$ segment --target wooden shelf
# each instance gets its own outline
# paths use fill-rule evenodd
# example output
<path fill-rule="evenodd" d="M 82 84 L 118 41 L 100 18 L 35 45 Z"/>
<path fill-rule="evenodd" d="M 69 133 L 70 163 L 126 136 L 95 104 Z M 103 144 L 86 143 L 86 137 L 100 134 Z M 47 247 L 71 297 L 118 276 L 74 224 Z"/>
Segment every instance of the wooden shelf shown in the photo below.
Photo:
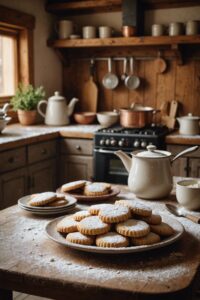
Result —
<path fill-rule="evenodd" d="M 96 0 L 78 1 L 74 1 L 69 1 L 64 2 L 52 1 L 48 1 L 46 5 L 46 10 L 51 13 L 59 15 L 82 14 L 86 13 L 103 12 L 116 11 L 120 11 L 122 4 L 122 0 Z M 200 0 L 141 0 L 140 4 L 142 5 L 145 10 L 152 9 L 161 9 L 170 8 L 185 7 L 196 6 L 200 5 Z"/>
<path fill-rule="evenodd" d="M 191 36 L 187 36 L 183 35 L 184 36 L 170 36 L 154 37 L 150 36 L 138 37 L 129 37 L 131 38 L 119 37 L 102 39 L 98 38 L 94 39 L 78 39 L 72 40 L 68 39 L 58 40 L 48 40 L 47 45 L 54 48 L 71 48 L 104 47 L 126 47 L 149 46 L 171 46 L 172 49 L 177 49 L 179 45 L 190 44 L 200 44 L 200 35 Z"/>

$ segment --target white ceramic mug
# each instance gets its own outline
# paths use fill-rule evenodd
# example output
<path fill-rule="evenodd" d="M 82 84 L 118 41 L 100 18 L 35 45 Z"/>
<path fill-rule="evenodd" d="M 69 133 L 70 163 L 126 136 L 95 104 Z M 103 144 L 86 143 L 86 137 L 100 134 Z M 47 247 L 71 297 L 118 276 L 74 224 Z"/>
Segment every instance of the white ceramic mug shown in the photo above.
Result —
<path fill-rule="evenodd" d="M 99 38 L 110 38 L 112 35 L 112 28 L 108 26 L 100 26 L 99 29 Z"/>
<path fill-rule="evenodd" d="M 199 22 L 197 21 L 188 21 L 187 20 L 185 29 L 186 35 L 197 35 L 199 30 Z"/>
<path fill-rule="evenodd" d="M 173 22 L 169 24 L 169 36 L 177 36 L 183 34 L 183 24 L 178 22 Z"/>
<path fill-rule="evenodd" d="M 74 30 L 74 26 L 72 21 L 68 20 L 61 20 L 56 23 L 56 30 L 58 34 L 59 39 L 65 39 L 69 38 L 71 34 L 72 34 Z"/>
<path fill-rule="evenodd" d="M 82 29 L 82 34 L 84 39 L 89 39 L 96 38 L 96 27 L 94 26 L 84 26 Z"/>
<path fill-rule="evenodd" d="M 152 36 L 160 36 L 164 35 L 164 29 L 165 31 L 164 25 L 160 24 L 153 24 L 152 27 Z"/>

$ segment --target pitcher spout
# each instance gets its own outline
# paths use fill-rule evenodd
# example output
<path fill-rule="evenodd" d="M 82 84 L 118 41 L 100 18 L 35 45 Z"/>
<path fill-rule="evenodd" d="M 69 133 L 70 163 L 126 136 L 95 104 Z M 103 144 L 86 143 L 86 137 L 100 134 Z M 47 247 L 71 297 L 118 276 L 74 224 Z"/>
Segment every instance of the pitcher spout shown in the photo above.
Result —
<path fill-rule="evenodd" d="M 75 104 L 80 100 L 76 98 L 72 98 L 68 106 L 67 115 L 70 117 L 74 110 Z"/>
<path fill-rule="evenodd" d="M 131 156 L 130 158 L 127 154 L 120 150 L 119 150 L 115 152 L 115 156 L 116 154 L 121 160 L 125 167 L 129 174 L 131 168 L 132 162 Z"/>

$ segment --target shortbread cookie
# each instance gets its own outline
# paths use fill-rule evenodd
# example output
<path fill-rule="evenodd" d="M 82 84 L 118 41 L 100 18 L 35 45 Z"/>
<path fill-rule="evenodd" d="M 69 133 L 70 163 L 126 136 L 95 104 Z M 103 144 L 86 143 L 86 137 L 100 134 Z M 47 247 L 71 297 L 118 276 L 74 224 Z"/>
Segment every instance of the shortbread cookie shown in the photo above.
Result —
<path fill-rule="evenodd" d="M 29 205 L 34 206 L 43 206 L 47 204 L 48 203 L 53 202 L 56 198 L 56 193 L 52 192 L 42 192 L 44 193 L 37 194 L 29 201 Z"/>
<path fill-rule="evenodd" d="M 67 192 L 72 191 L 77 189 L 82 188 L 85 186 L 86 182 L 86 180 L 77 180 L 79 181 L 75 181 L 67 183 L 61 186 L 61 192 Z"/>
<path fill-rule="evenodd" d="M 58 223 L 56 227 L 57 231 L 63 233 L 69 233 L 78 231 L 77 226 L 78 222 L 76 221 L 71 217 L 68 216 L 66 217 L 60 221 Z"/>
<path fill-rule="evenodd" d="M 171 226 L 166 223 L 162 222 L 161 224 L 157 225 L 150 225 L 151 231 L 158 234 L 158 235 L 165 236 L 170 236 L 174 234 L 174 230 Z"/>
<path fill-rule="evenodd" d="M 97 216 L 93 216 L 82 219 L 77 225 L 78 231 L 82 233 L 82 234 L 91 235 L 95 235 L 107 233 L 110 229 L 110 225 L 105 223 Z"/>
<path fill-rule="evenodd" d="M 121 205 L 129 207 L 133 215 L 137 215 L 141 216 L 146 217 L 150 216 L 152 213 L 152 209 L 147 206 L 141 203 L 136 201 L 126 200 L 119 200 L 115 202 L 115 204 L 120 205 Z"/>
<path fill-rule="evenodd" d="M 131 213 L 129 208 L 121 205 L 109 205 L 109 206 L 101 208 L 98 215 L 101 220 L 106 223 L 115 223 L 122 222 L 126 220 L 131 217 Z"/>
<path fill-rule="evenodd" d="M 96 241 L 96 245 L 100 247 L 104 247 L 109 248 L 113 247 L 116 248 L 123 247 L 127 247 L 129 244 L 129 240 L 128 238 L 118 234 L 119 233 L 113 232 L 108 232 L 108 233 L 101 235 L 97 236 Z"/>
<path fill-rule="evenodd" d="M 88 196 L 99 196 L 108 194 L 110 191 L 111 185 L 107 183 L 99 182 L 96 182 L 92 183 L 85 185 L 84 192 L 85 195 Z"/>
<path fill-rule="evenodd" d="M 160 240 L 161 240 L 159 235 L 155 233 L 151 232 L 146 235 L 147 236 L 135 238 L 133 236 L 131 239 L 131 243 L 136 246 L 149 245 L 154 244 L 160 242 Z"/>
<path fill-rule="evenodd" d="M 127 221 L 116 224 L 116 231 L 120 234 L 130 237 L 142 237 L 146 235 L 150 232 L 150 226 L 146 223 L 144 221 L 132 219 L 127 220 Z"/>
<path fill-rule="evenodd" d="M 72 243 L 84 245 L 92 245 L 94 242 L 94 238 L 90 236 L 83 235 L 82 233 L 78 232 L 71 232 L 73 233 L 68 233 L 66 237 L 66 240 Z"/>
<path fill-rule="evenodd" d="M 89 212 L 90 211 L 84 210 L 83 211 L 79 211 L 74 214 L 73 216 L 74 220 L 79 221 L 80 221 L 85 218 L 91 216 Z"/>
<path fill-rule="evenodd" d="M 59 199 L 57 200 L 57 199 L 52 202 L 47 204 L 47 206 L 53 207 L 62 206 L 66 205 L 68 203 L 67 199 Z"/>
<path fill-rule="evenodd" d="M 142 220 L 148 223 L 149 224 L 156 225 L 161 224 L 162 220 L 161 216 L 157 214 L 153 214 L 152 212 L 152 215 L 148 217 L 142 217 Z"/>
<path fill-rule="evenodd" d="M 66 199 L 66 195 L 61 193 L 56 193 L 56 199 L 59 200 Z"/>
<path fill-rule="evenodd" d="M 109 206 L 113 206 L 110 204 L 95 204 L 97 205 L 93 205 L 89 207 L 89 213 L 92 215 L 98 215 L 101 208 L 108 207 Z"/>

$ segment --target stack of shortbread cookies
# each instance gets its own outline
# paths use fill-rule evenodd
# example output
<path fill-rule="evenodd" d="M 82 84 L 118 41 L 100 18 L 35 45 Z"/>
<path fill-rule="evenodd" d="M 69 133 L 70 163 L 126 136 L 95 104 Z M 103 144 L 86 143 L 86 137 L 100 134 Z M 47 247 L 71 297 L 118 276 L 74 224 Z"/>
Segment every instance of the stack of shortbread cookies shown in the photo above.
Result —
<path fill-rule="evenodd" d="M 52 192 L 42 192 L 44 193 L 32 194 L 28 203 L 30 206 L 39 207 L 50 206 L 54 207 L 66 205 L 68 202 L 68 201 L 65 195 Z"/>
<path fill-rule="evenodd" d="M 99 182 L 91 182 L 84 180 L 77 180 L 79 181 L 75 181 L 64 184 L 61 187 L 61 192 L 73 193 L 81 194 L 87 196 L 91 196 L 95 197 L 96 196 L 100 196 L 109 194 L 111 190 L 111 186 L 109 183 Z"/>
<path fill-rule="evenodd" d="M 66 234 L 66 239 L 68 242 L 85 245 L 96 245 L 97 247 L 114 248 L 145 245 L 149 245 L 157 243 L 161 241 L 161 239 L 172 235 L 175 233 L 173 228 L 168 224 L 163 222 L 161 216 L 152 212 L 152 209 L 143 204 L 134 200 L 119 200 L 112 204 L 98 204 L 90 206 L 88 210 L 78 212 L 70 216 L 65 217 L 57 223 L 57 231 L 63 234 Z"/>

